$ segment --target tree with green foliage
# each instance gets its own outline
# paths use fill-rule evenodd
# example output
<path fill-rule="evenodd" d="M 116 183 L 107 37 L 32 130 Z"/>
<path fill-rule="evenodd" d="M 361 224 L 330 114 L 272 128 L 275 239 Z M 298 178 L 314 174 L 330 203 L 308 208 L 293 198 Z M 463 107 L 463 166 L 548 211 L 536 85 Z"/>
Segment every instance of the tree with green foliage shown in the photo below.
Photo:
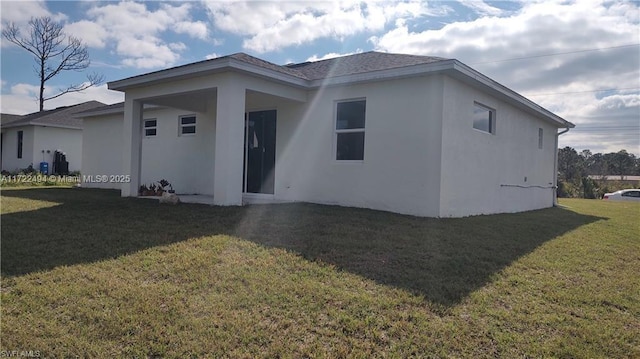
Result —
<path fill-rule="evenodd" d="M 606 176 L 610 180 L 623 175 L 640 175 L 640 159 L 624 150 L 605 154 L 597 153 L 593 154 L 590 150 L 586 149 L 579 153 L 572 147 L 568 146 L 558 150 L 558 187 L 557 192 L 559 197 L 571 197 L 598 198 L 605 193 L 632 186 L 633 183 L 612 182 L 600 179 L 593 179 L 588 175 Z"/>

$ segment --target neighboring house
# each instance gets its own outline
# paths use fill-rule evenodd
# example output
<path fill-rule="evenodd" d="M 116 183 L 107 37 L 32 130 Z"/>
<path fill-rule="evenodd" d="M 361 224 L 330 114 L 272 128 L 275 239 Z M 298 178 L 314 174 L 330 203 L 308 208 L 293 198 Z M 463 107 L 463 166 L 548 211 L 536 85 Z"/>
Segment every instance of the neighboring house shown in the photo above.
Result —
<path fill-rule="evenodd" d="M 252 201 L 299 201 L 369 208 L 429 217 L 455 217 L 479 214 L 522 211 L 553 206 L 555 200 L 557 137 L 559 128 L 571 129 L 574 125 L 454 59 L 371 52 L 331 59 L 281 66 L 241 53 L 145 74 L 109 83 L 109 89 L 125 92 L 125 102 L 79 114 L 84 120 L 83 175 L 130 175 L 129 183 L 85 183 L 86 186 L 120 188 L 123 196 L 137 196 L 139 186 L 164 178 L 171 182 L 177 193 L 210 195 L 217 205 L 239 205 Z"/>
<path fill-rule="evenodd" d="M 612 183 L 618 183 L 618 184 L 622 183 L 626 184 L 631 185 L 636 188 L 640 188 L 640 175 L 588 175 L 588 178 L 600 182 L 601 184 L 609 182 Z"/>
<path fill-rule="evenodd" d="M 82 138 L 82 120 L 74 117 L 74 113 L 104 106 L 104 104 L 96 101 L 91 101 L 83 103 L 29 114 L 21 116 L 13 115 L 2 115 L 1 132 L 2 139 L 1 146 L 2 170 L 12 172 L 26 168 L 31 165 L 35 169 L 39 169 L 40 162 L 47 162 L 50 171 L 52 169 L 54 152 L 59 151 L 64 153 L 69 164 L 69 171 L 79 171 L 81 164 Z"/>
<path fill-rule="evenodd" d="M 1 113 L 0 116 L 0 124 L 4 125 L 14 121 L 22 117 L 22 115 L 10 114 Z M 0 131 L 0 169 L 3 169 L 2 162 L 3 155 L 2 154 L 4 148 L 3 144 L 4 138 L 4 133 Z"/>

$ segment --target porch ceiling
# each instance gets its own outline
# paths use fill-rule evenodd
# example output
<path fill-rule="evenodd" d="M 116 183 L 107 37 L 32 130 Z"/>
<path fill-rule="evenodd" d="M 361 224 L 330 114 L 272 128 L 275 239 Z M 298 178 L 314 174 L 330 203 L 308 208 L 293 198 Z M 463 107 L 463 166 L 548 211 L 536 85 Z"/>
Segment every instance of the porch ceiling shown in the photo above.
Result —
<path fill-rule="evenodd" d="M 193 112 L 207 112 L 207 104 L 216 97 L 217 93 L 216 88 L 211 89 L 180 93 L 152 98 L 144 100 L 144 103 L 167 107 L 175 108 Z"/>

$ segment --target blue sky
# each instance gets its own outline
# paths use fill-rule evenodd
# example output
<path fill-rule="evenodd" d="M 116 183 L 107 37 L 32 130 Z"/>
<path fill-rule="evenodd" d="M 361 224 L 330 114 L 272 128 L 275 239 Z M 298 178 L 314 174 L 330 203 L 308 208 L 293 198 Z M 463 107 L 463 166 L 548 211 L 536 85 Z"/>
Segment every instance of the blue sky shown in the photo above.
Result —
<path fill-rule="evenodd" d="M 0 1 L 0 14 L 3 28 L 10 21 L 24 29 L 31 16 L 50 16 L 64 24 L 66 32 L 81 39 L 88 45 L 92 63 L 90 70 L 102 73 L 108 82 L 156 70 L 238 52 L 244 52 L 278 64 L 309 61 L 370 50 L 456 58 L 506 86 L 520 93 L 577 125 L 576 129 L 560 137 L 559 145 L 601 152 L 617 151 L 621 148 L 640 156 L 640 11 L 638 2 L 624 1 L 422 1 L 333 1 L 252 2 L 230 1 L 149 2 L 39 1 Z M 3 39 L 1 43 L 1 112 L 22 114 L 37 111 L 37 83 L 29 54 Z M 94 99 L 106 103 L 122 102 L 123 94 L 107 90 L 104 85 L 79 93 L 66 95 L 45 104 L 46 109 Z M 64 73 L 49 82 L 47 92 L 84 79 L 83 73 Z"/>

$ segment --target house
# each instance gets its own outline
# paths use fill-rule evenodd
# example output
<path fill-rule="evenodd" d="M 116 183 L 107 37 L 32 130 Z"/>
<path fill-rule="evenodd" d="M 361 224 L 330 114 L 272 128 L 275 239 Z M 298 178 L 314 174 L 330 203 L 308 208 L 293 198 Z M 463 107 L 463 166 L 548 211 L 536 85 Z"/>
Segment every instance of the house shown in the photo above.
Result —
<path fill-rule="evenodd" d="M 428 217 L 455 217 L 480 214 L 523 211 L 553 206 L 555 199 L 557 138 L 559 129 L 573 128 L 573 124 L 454 59 L 374 52 L 367 52 L 332 59 L 280 66 L 243 53 L 230 55 L 110 82 L 109 89 L 124 92 L 125 102 L 78 114 L 84 119 L 83 175 L 117 175 L 112 183 L 85 183 L 89 187 L 120 188 L 122 196 L 138 196 L 139 185 L 169 179 L 177 193 L 212 196 L 214 205 L 237 205 L 257 201 L 298 201 L 370 208 Z"/>
<path fill-rule="evenodd" d="M 69 171 L 79 171 L 81 164 L 82 136 L 82 120 L 74 117 L 74 113 L 104 106 L 104 104 L 96 101 L 91 101 L 83 103 L 24 115 L 16 115 L 2 114 L 1 131 L 1 170 L 12 172 L 32 166 L 38 170 L 40 162 L 46 162 L 50 173 L 53 168 L 54 157 L 57 150 L 65 155 Z"/>
<path fill-rule="evenodd" d="M 610 186 L 614 186 L 622 184 L 626 184 L 634 187 L 635 188 L 640 188 L 640 175 L 588 175 L 588 178 L 597 182 L 601 185 L 609 184 Z"/>

